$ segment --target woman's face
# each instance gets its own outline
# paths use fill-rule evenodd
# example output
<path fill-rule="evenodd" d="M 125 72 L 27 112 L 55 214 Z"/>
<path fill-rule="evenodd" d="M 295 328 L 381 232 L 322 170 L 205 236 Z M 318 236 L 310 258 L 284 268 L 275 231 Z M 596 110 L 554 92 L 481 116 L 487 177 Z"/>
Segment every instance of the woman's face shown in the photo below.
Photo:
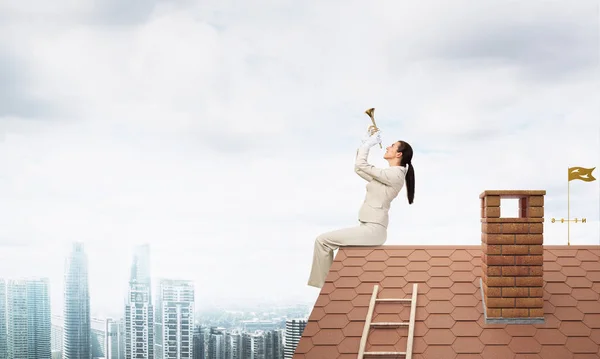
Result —
<path fill-rule="evenodd" d="M 386 148 L 386 151 L 384 155 L 384 159 L 391 159 L 398 158 L 402 155 L 398 151 L 399 145 L 400 147 L 400 142 L 398 141 L 392 144 Z"/>

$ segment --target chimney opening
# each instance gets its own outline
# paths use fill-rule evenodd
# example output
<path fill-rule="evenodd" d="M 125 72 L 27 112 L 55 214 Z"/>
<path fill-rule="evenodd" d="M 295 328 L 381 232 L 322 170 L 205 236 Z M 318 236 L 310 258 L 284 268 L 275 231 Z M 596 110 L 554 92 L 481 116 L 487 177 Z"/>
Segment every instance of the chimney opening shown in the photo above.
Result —
<path fill-rule="evenodd" d="M 520 204 L 518 198 L 500 198 L 500 218 L 520 218 Z"/>

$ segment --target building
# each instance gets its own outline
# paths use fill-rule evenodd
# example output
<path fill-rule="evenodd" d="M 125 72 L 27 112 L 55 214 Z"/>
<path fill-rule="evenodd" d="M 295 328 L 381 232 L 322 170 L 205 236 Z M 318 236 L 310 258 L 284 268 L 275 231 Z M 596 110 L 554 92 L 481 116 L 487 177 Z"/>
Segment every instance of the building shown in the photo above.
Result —
<path fill-rule="evenodd" d="M 91 359 L 92 355 L 90 303 L 88 280 L 88 265 L 87 256 L 84 251 L 84 247 L 82 243 L 75 243 L 72 248 L 72 252 L 66 260 L 65 273 L 64 300 L 64 311 L 63 315 L 64 319 L 63 338 L 63 359 Z"/>
<path fill-rule="evenodd" d="M 125 355 L 124 341 L 124 327 L 122 321 L 118 321 L 110 318 L 105 321 L 105 359 L 124 359 Z"/>
<path fill-rule="evenodd" d="M 154 352 L 154 341 L 155 335 L 153 323 L 154 323 L 154 308 L 152 302 L 150 266 L 150 249 L 149 245 L 143 245 L 135 248 L 129 283 L 128 294 L 125 309 L 125 359 L 152 359 L 155 357 Z"/>
<path fill-rule="evenodd" d="M 193 342 L 193 359 L 207 359 L 206 352 L 207 335 L 205 329 L 201 325 L 197 325 L 194 327 Z"/>
<path fill-rule="evenodd" d="M 64 324 L 64 320 L 62 316 L 56 315 L 51 315 L 51 348 L 52 352 L 57 354 L 62 359 L 63 340 Z"/>
<path fill-rule="evenodd" d="M 91 318 L 91 324 L 90 328 L 91 338 L 91 345 L 92 359 L 102 359 L 106 357 L 106 334 L 105 321 L 101 319 Z M 52 352 L 57 353 L 62 357 L 63 338 L 65 322 L 64 317 L 57 315 L 52 315 L 51 324 L 51 332 Z"/>
<path fill-rule="evenodd" d="M 7 312 L 6 311 L 6 281 L 0 277 L 0 358 L 7 358 L 7 333 L 6 320 L 7 322 L 6 316 Z"/>
<path fill-rule="evenodd" d="M 284 359 L 283 334 L 283 330 L 273 330 L 265 332 L 265 359 Z"/>
<path fill-rule="evenodd" d="M 106 356 L 106 339 L 107 335 L 106 328 L 106 319 L 91 318 L 91 332 L 92 354 L 92 359 L 104 359 Z"/>
<path fill-rule="evenodd" d="M 287 319 L 286 322 L 285 336 L 284 359 L 292 359 L 296 348 L 307 324 L 307 319 Z"/>
<path fill-rule="evenodd" d="M 242 333 L 237 330 L 233 330 L 233 331 L 225 333 L 225 359 L 243 359 L 242 350 L 242 344 L 243 340 Z"/>
<path fill-rule="evenodd" d="M 596 245 L 544 245 L 544 191 L 485 191 L 480 195 L 481 217 L 481 245 L 403 245 L 368 247 L 343 247 L 337 253 L 293 359 L 357 357 L 369 311 L 373 310 L 370 324 L 408 322 L 408 326 L 386 327 L 373 326 L 364 340 L 366 352 L 398 352 L 411 351 L 414 357 L 425 359 L 440 358 L 529 358 L 548 359 L 571 358 L 600 358 L 600 248 Z M 515 198 L 519 200 L 519 216 L 515 218 L 500 217 L 500 198 Z M 413 313 L 411 303 L 375 302 L 374 299 L 403 299 L 416 299 Z M 410 342 L 409 332 L 415 334 Z"/>
<path fill-rule="evenodd" d="M 227 352 L 226 337 L 226 332 L 224 328 L 211 327 L 208 334 L 208 342 L 207 359 L 227 359 L 226 352 Z"/>
<path fill-rule="evenodd" d="M 155 330 L 156 334 L 155 347 L 155 359 L 193 359 L 194 310 L 195 301 L 194 288 L 192 281 L 163 279 L 159 281 L 157 292 L 155 319 Z"/>
<path fill-rule="evenodd" d="M 242 330 L 245 332 L 254 332 L 258 330 L 269 331 L 278 329 L 282 329 L 283 324 L 281 320 L 258 320 L 244 320 L 240 322 Z"/>
<path fill-rule="evenodd" d="M 50 322 L 51 318 L 50 309 L 49 284 L 47 279 L 16 280 L 9 280 L 6 286 L 6 359 L 51 359 L 51 329 Z"/>
<path fill-rule="evenodd" d="M 242 358 L 255 359 L 266 359 L 266 342 L 265 331 L 258 330 L 252 333 L 243 333 L 242 338 Z"/>

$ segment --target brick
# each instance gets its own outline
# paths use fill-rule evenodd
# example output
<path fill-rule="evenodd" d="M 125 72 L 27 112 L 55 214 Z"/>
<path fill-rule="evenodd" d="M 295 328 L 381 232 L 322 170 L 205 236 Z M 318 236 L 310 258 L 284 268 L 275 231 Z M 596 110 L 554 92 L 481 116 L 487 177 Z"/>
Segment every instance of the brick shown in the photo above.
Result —
<path fill-rule="evenodd" d="M 530 226 L 529 233 L 534 234 L 543 234 L 543 223 L 530 223 Z"/>
<path fill-rule="evenodd" d="M 501 202 L 500 200 L 500 196 L 496 195 L 491 195 L 493 196 L 485 196 L 484 199 L 484 206 L 489 207 L 499 207 Z"/>
<path fill-rule="evenodd" d="M 488 298 L 486 305 L 491 308 L 508 308 L 515 307 L 515 298 Z"/>
<path fill-rule="evenodd" d="M 544 196 L 529 196 L 528 199 L 528 205 L 534 207 L 540 206 L 540 207 L 544 206 Z"/>
<path fill-rule="evenodd" d="M 500 216 L 500 207 L 483 207 L 482 210 L 482 215 L 481 213 L 482 218 L 499 218 Z"/>
<path fill-rule="evenodd" d="M 515 240 L 514 244 L 527 245 L 539 245 L 543 244 L 543 235 L 541 234 L 515 234 Z"/>
<path fill-rule="evenodd" d="M 518 256 L 514 257 L 515 259 L 514 264 L 519 265 L 531 265 L 538 266 L 543 265 L 543 256 L 541 255 L 521 255 L 523 256 Z M 488 264 L 490 264 L 489 261 Z"/>
<path fill-rule="evenodd" d="M 542 287 L 543 285 L 543 278 L 541 277 L 516 277 L 516 286 L 519 287 Z"/>
<path fill-rule="evenodd" d="M 543 255 L 543 246 L 541 245 L 528 245 L 529 249 L 529 254 L 532 255 Z"/>
<path fill-rule="evenodd" d="M 502 276 L 529 276 L 530 274 L 529 266 L 502 266 Z"/>
<path fill-rule="evenodd" d="M 528 317 L 529 315 L 529 310 L 524 308 L 503 308 L 502 311 L 502 317 L 509 318 L 519 318 Z"/>
<path fill-rule="evenodd" d="M 510 287 L 515 286 L 515 278 L 513 277 L 488 277 L 487 280 L 487 285 L 491 287 Z"/>
<path fill-rule="evenodd" d="M 482 223 L 482 232 L 484 233 L 501 234 L 502 232 L 502 224 L 500 223 Z"/>
<path fill-rule="evenodd" d="M 529 246 L 527 245 L 502 245 L 502 246 L 501 250 L 503 255 L 522 255 L 529 254 Z"/>
<path fill-rule="evenodd" d="M 502 287 L 487 287 L 487 296 L 490 298 L 498 298 L 502 297 L 501 288 Z"/>
<path fill-rule="evenodd" d="M 528 207 L 527 210 L 527 217 L 534 218 L 543 218 L 544 216 L 544 207 Z"/>
<path fill-rule="evenodd" d="M 543 308 L 544 300 L 543 298 L 516 298 L 516 302 L 515 306 L 518 308 Z"/>
<path fill-rule="evenodd" d="M 502 315 L 502 310 L 498 308 L 486 308 L 486 311 L 487 317 L 501 317 Z"/>
<path fill-rule="evenodd" d="M 500 254 L 502 253 L 502 249 L 501 245 L 495 245 L 485 244 L 486 243 L 482 244 L 482 249 L 484 252 L 484 253 L 492 255 Z"/>
<path fill-rule="evenodd" d="M 496 234 L 482 233 L 482 242 L 490 245 L 512 244 L 516 244 L 515 239 L 515 235 L 513 234 Z"/>
<path fill-rule="evenodd" d="M 530 231 L 530 227 L 531 223 L 503 223 L 502 226 L 502 234 L 528 234 Z"/>
<path fill-rule="evenodd" d="M 544 317 L 544 312 L 543 308 L 530 308 L 529 311 L 529 316 L 532 317 Z"/>
<path fill-rule="evenodd" d="M 500 266 L 488 266 L 482 263 L 482 271 L 485 270 L 485 274 L 488 276 L 501 276 L 502 274 L 502 267 Z M 485 269 L 484 270 L 483 265 L 485 265 Z"/>
<path fill-rule="evenodd" d="M 533 276 L 543 276 L 543 267 L 541 266 L 529 266 L 530 270 L 530 275 Z"/>
<path fill-rule="evenodd" d="M 496 265 L 511 265 L 515 264 L 515 256 L 503 255 L 485 255 L 484 262 L 485 263 L 489 266 Z"/>
<path fill-rule="evenodd" d="M 517 288 L 513 287 L 503 287 L 501 291 L 502 297 L 514 298 L 517 297 L 529 297 L 529 288 L 521 287 Z"/>
<path fill-rule="evenodd" d="M 529 296 L 532 297 L 538 297 L 543 298 L 544 294 L 544 291 L 542 287 L 530 287 L 529 290 Z"/>

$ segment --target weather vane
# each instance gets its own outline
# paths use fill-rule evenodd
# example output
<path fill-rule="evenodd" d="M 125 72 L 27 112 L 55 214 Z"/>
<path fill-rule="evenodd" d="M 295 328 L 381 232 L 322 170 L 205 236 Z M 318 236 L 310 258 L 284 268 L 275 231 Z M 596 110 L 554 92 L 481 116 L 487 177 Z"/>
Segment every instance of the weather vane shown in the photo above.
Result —
<path fill-rule="evenodd" d="M 555 218 L 551 218 L 551 223 L 555 223 L 558 221 L 561 223 L 567 222 L 568 226 L 568 245 L 570 245 L 570 222 L 581 223 L 587 223 L 586 218 L 577 219 L 579 218 L 571 219 L 570 216 L 570 182 L 574 180 L 580 180 L 586 182 L 591 182 L 596 180 L 592 173 L 596 167 L 591 168 L 577 167 L 569 167 L 568 170 L 568 178 L 567 185 L 568 189 L 567 194 L 567 219 L 562 218 L 558 220 Z"/>

